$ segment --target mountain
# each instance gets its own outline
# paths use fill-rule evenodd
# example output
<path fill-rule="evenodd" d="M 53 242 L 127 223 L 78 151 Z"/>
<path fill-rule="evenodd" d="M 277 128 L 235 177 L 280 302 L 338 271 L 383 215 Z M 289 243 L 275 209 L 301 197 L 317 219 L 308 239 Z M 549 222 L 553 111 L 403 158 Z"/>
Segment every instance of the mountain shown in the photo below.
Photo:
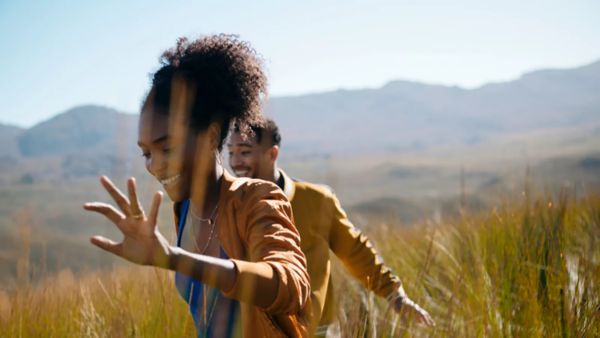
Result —
<path fill-rule="evenodd" d="M 19 156 L 19 151 L 16 140 L 18 136 L 23 132 L 22 128 L 10 125 L 0 124 L 0 143 L 3 147 L 0 147 L 0 159 L 5 158 L 3 159 L 15 158 Z"/>
<path fill-rule="evenodd" d="M 92 105 L 76 107 L 57 115 L 26 130 L 13 127 L 0 126 L 0 139 L 6 147 L 0 153 L 0 168 L 4 172 L 0 179 L 0 185 L 5 185 L 11 182 L 29 183 L 43 181 L 61 182 L 67 179 L 98 176 L 102 174 L 123 175 L 139 172 L 142 165 L 136 143 L 137 137 L 137 116 L 123 113 L 107 107 Z"/>
<path fill-rule="evenodd" d="M 443 145 L 478 144 L 497 136 L 550 128 L 561 128 L 600 123 L 600 61 L 579 68 L 541 70 L 528 73 L 513 81 L 489 84 L 473 89 L 435 85 L 406 81 L 393 81 L 378 89 L 345 90 L 298 96 L 272 98 L 264 109 L 279 123 L 283 136 L 283 158 L 312 157 L 327 157 L 331 155 L 354 155 L 368 153 L 391 153 L 420 150 Z M 20 155 L 28 157 L 119 154 L 128 156 L 137 152 L 135 144 L 137 116 L 122 113 L 110 108 L 90 105 L 73 108 L 27 130 L 11 129 L 1 137 L 10 144 L 5 153 L 17 153 L 9 142 L 15 137 Z"/>
<path fill-rule="evenodd" d="M 301 96 L 272 98 L 266 108 L 267 113 L 277 121 L 282 131 L 284 151 L 309 155 L 372 152 L 392 152 L 406 150 L 417 150 L 437 145 L 479 143 L 494 135 L 546 128 L 574 126 L 600 122 L 600 61 L 579 68 L 543 70 L 528 73 L 514 81 L 490 84 L 474 89 L 425 84 L 406 81 L 393 81 L 378 89 L 344 90 Z"/>
<path fill-rule="evenodd" d="M 89 153 L 104 154 L 113 152 L 124 144 L 130 149 L 135 146 L 135 142 L 137 123 L 137 116 L 121 113 L 113 109 L 100 106 L 89 105 L 76 107 L 34 126 L 18 135 L 17 140 L 20 152 L 23 156 L 32 157 L 59 155 L 69 155 L 81 153 Z"/>

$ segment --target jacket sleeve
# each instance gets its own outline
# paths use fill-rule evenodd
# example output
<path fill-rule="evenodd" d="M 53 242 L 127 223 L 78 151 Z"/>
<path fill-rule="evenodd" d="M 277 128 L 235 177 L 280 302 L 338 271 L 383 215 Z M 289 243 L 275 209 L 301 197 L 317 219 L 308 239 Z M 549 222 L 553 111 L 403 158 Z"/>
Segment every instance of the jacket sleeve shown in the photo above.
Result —
<path fill-rule="evenodd" d="M 303 308 L 309 296 L 310 290 L 310 285 L 305 256 L 300 249 L 300 236 L 292 221 L 293 217 L 290 204 L 285 196 L 275 185 L 268 183 L 254 183 L 244 197 L 240 221 L 245 222 L 245 226 L 240 227 L 240 235 L 245 243 L 246 250 L 249 256 L 248 261 L 238 260 L 233 260 L 237 271 L 236 281 L 232 289 L 223 293 L 227 296 L 251 303 L 263 308 L 265 312 L 273 314 L 286 313 L 297 313 Z"/>
<path fill-rule="evenodd" d="M 359 229 L 355 228 L 348 218 L 335 195 L 332 194 L 326 197 L 326 202 L 330 207 L 331 217 L 332 221 L 329 239 L 331 249 L 342 262 L 349 272 L 365 286 L 379 296 L 387 298 L 403 294 L 402 284 L 400 280 L 384 263 L 382 259 L 375 250 L 371 242 Z"/>

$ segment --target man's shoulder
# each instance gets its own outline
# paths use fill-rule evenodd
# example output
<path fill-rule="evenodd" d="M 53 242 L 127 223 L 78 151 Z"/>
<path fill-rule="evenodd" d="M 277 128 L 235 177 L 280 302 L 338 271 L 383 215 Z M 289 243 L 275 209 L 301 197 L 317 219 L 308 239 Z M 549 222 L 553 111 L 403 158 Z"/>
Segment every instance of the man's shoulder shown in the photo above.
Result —
<path fill-rule="evenodd" d="M 302 194 L 309 195 L 312 197 L 330 198 L 334 196 L 334 192 L 333 192 L 332 188 L 324 184 L 320 184 L 294 179 L 296 194 Z"/>

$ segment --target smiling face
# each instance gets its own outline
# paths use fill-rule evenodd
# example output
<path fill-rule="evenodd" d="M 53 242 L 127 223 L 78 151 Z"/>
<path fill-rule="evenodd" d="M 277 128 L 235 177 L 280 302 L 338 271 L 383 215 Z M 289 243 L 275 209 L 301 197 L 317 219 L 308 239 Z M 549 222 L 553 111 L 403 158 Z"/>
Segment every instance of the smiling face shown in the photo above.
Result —
<path fill-rule="evenodd" d="M 154 113 L 150 111 L 140 113 L 138 143 L 145 160 L 146 169 L 162 184 L 166 192 L 173 201 L 181 201 L 189 197 L 192 184 L 193 169 L 196 162 L 194 157 L 201 154 L 196 154 L 197 144 L 205 144 L 203 133 L 197 134 L 189 133 L 181 126 L 169 125 L 169 115 Z M 172 138 L 171 135 L 178 135 Z"/>
<path fill-rule="evenodd" d="M 229 163 L 236 176 L 241 177 L 259 178 L 265 180 L 274 181 L 274 175 L 275 165 L 278 153 L 278 146 L 270 145 L 268 140 L 263 137 L 260 143 L 257 143 L 256 137 L 244 137 L 238 132 L 232 132 L 227 144 L 229 159 Z"/>

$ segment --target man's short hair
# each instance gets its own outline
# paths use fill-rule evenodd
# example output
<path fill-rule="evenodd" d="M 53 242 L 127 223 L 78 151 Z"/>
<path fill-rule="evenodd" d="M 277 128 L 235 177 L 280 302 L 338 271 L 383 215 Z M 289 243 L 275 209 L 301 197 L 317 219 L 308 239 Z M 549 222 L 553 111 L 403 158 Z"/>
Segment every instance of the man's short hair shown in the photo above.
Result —
<path fill-rule="evenodd" d="M 268 118 L 264 118 L 263 120 L 257 123 L 253 123 L 249 125 L 250 129 L 254 135 L 249 135 L 255 137 L 257 144 L 261 144 L 263 137 L 270 142 L 270 146 L 280 146 L 281 142 L 281 137 L 278 126 L 272 119 Z M 236 124 L 233 131 L 239 133 L 241 128 Z"/>

